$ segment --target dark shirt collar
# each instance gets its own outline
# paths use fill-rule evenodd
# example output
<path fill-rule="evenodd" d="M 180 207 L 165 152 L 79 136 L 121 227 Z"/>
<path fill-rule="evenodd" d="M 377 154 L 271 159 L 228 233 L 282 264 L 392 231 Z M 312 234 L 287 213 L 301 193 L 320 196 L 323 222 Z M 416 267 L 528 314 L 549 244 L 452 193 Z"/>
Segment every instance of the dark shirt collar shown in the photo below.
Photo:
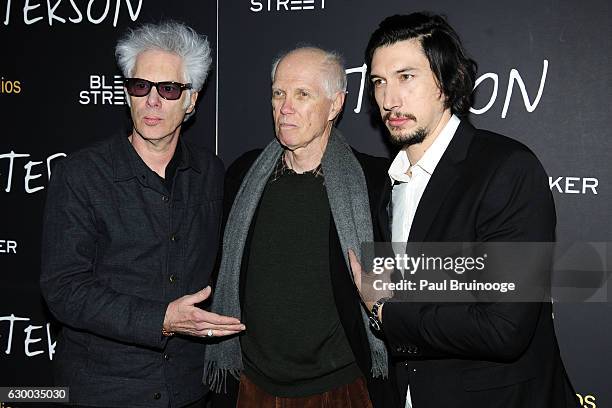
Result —
<path fill-rule="evenodd" d="M 284 158 L 284 154 L 281 154 L 273 171 L 269 179 L 268 183 L 271 183 L 279 179 L 284 176 L 291 174 L 299 174 L 292 169 L 288 167 Z M 321 162 L 316 168 L 305 172 L 302 174 L 312 174 L 316 178 L 323 177 L 323 172 Z"/>
<path fill-rule="evenodd" d="M 111 152 L 113 165 L 114 177 L 116 181 L 122 181 L 137 177 L 145 180 L 150 175 L 152 171 L 145 163 L 135 150 L 125 135 L 115 137 L 111 146 Z M 181 136 L 179 136 L 177 150 L 171 161 L 178 157 L 177 170 L 182 170 L 191 168 L 200 174 L 201 170 L 193 158 L 188 145 L 183 141 Z"/>

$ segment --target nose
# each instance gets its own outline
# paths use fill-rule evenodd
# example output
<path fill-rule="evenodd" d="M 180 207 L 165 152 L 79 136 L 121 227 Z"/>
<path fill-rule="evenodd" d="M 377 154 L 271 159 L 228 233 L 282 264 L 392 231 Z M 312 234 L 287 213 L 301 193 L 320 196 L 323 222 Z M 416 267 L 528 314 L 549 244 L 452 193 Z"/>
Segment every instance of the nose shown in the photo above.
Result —
<path fill-rule="evenodd" d="M 397 87 L 389 83 L 388 82 L 382 91 L 383 95 L 382 106 L 385 111 L 391 111 L 400 107 L 401 105 L 401 98 Z"/>
<path fill-rule="evenodd" d="M 146 100 L 147 106 L 152 107 L 159 107 L 161 104 L 161 98 L 158 93 L 156 87 L 152 87 L 152 88 L 149 93 L 146 97 L 147 98 Z"/>
<path fill-rule="evenodd" d="M 280 109 L 281 114 L 285 115 L 289 114 L 294 113 L 293 102 L 289 96 L 288 96 L 283 99 L 283 100 L 281 104 Z"/>

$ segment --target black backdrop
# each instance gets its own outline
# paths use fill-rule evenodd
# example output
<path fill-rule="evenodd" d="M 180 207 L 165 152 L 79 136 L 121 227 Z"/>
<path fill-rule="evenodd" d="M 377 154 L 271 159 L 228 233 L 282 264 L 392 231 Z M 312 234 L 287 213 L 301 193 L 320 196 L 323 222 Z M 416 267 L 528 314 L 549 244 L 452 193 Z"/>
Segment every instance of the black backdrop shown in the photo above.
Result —
<path fill-rule="evenodd" d="M 40 225 L 48 175 L 47 163 L 101 138 L 130 128 L 121 90 L 112 88 L 118 71 L 114 63 L 113 46 L 125 27 L 166 18 L 182 20 L 209 37 L 218 57 L 194 120 L 184 135 L 217 152 L 227 165 L 245 150 L 263 146 L 273 137 L 269 100 L 270 64 L 275 55 L 303 41 L 343 52 L 349 74 L 349 94 L 339 126 L 358 151 L 389 156 L 382 130 L 377 125 L 362 87 L 363 53 L 369 35 L 384 16 L 426 9 L 445 14 L 460 34 L 468 51 L 479 64 L 479 81 L 471 121 L 476 125 L 520 139 L 534 150 L 548 171 L 558 213 L 558 239 L 568 241 L 612 241 L 612 198 L 610 192 L 612 132 L 606 122 L 611 118 L 612 106 L 607 102 L 612 91 L 612 7 L 604 0 L 580 2 L 565 0 L 538 2 L 443 1 L 291 0 L 226 0 L 197 2 L 148 0 L 102 0 L 45 2 L 33 0 L 0 0 L 0 124 L 0 283 L 0 385 L 50 385 L 49 359 L 56 326 L 42 304 L 38 288 Z M 555 322 L 564 361 L 585 408 L 612 407 L 612 354 L 609 350 L 612 330 L 610 302 L 555 303 Z"/>

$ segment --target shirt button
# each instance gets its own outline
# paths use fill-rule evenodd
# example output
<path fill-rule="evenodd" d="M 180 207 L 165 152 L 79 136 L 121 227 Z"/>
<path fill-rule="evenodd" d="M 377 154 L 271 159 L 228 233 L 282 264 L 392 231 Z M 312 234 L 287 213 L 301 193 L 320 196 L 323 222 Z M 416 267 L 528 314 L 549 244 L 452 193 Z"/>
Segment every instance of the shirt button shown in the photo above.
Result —
<path fill-rule="evenodd" d="M 417 370 L 415 369 L 413 369 L 413 373 L 416 373 Z"/>
<path fill-rule="evenodd" d="M 170 239 L 172 242 L 176 242 L 180 239 L 179 238 L 176 234 L 172 234 L 170 237 Z"/>
<path fill-rule="evenodd" d="M 161 397 L 161 393 L 157 392 L 153 395 L 153 397 L 154 399 L 159 400 Z"/>
<path fill-rule="evenodd" d="M 167 202 L 169 201 L 169 197 L 165 195 L 162 196 L 162 200 L 163 202 Z"/>
<path fill-rule="evenodd" d="M 163 357 L 167 362 L 170 358 L 171 357 L 167 354 L 164 354 Z"/>
<path fill-rule="evenodd" d="M 170 283 L 173 283 L 177 281 L 178 280 L 178 276 L 177 278 L 173 273 L 172 275 L 170 275 L 169 279 Z"/>

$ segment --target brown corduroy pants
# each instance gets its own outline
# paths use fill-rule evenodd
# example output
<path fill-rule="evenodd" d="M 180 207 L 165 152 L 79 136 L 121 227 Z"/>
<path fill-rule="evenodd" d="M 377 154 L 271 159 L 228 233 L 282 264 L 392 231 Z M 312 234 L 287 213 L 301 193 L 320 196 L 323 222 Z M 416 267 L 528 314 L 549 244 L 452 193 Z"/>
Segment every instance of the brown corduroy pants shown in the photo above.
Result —
<path fill-rule="evenodd" d="M 236 408 L 351 408 L 372 408 L 367 389 L 366 383 L 364 378 L 360 377 L 353 382 L 320 394 L 313 395 L 305 397 L 278 397 L 268 394 L 252 382 L 243 374 L 240 379 L 239 391 L 237 404 Z"/>

